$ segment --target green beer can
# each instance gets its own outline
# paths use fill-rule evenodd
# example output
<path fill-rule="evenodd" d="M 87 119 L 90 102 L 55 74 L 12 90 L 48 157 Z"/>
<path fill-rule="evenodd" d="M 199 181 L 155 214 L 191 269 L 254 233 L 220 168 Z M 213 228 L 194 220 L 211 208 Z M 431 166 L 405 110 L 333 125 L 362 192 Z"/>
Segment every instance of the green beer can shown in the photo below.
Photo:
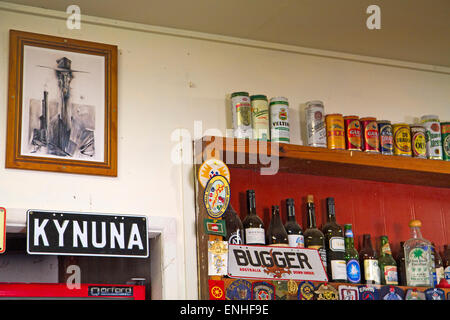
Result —
<path fill-rule="evenodd" d="M 448 161 L 450 161 L 450 122 L 442 122 L 441 125 L 442 147 L 443 145 L 443 160 Z"/>

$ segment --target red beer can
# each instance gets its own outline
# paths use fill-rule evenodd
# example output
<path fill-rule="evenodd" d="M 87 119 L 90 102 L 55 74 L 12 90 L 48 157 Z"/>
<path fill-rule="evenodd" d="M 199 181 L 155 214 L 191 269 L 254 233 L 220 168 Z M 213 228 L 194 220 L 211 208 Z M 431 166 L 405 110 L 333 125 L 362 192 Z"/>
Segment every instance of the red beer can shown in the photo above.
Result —
<path fill-rule="evenodd" d="M 365 117 L 360 119 L 361 126 L 362 132 L 361 137 L 362 135 L 362 151 L 368 152 L 379 153 L 379 133 L 376 118 L 372 117 Z"/>
<path fill-rule="evenodd" d="M 361 151 L 362 144 L 361 137 L 361 127 L 360 123 L 359 118 L 358 116 L 352 116 L 346 116 L 344 117 L 345 131 L 345 137 L 346 149 L 349 150 L 354 150 Z"/>

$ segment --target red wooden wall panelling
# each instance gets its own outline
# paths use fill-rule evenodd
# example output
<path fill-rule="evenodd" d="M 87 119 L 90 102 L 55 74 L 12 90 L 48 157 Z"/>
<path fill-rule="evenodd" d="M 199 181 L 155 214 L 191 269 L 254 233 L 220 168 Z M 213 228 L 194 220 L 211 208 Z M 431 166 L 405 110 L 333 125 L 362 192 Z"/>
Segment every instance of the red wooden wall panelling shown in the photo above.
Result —
<path fill-rule="evenodd" d="M 231 168 L 231 203 L 243 220 L 247 213 L 246 197 L 245 190 L 254 189 L 256 193 L 256 207 L 258 215 L 262 217 L 266 228 L 270 221 L 271 205 L 280 205 L 283 223 L 286 219 L 285 199 L 291 197 L 295 199 L 296 217 L 298 222 L 304 230 L 306 226 L 306 196 L 310 194 L 314 195 L 317 225 L 320 229 L 326 218 L 325 198 L 330 197 L 335 197 L 337 222 L 342 225 L 348 223 L 353 224 L 356 245 L 359 250 L 363 233 L 371 233 L 373 245 L 379 250 L 379 237 L 384 234 L 389 236 L 391 247 L 396 256 L 401 242 L 410 238 L 408 224 L 410 220 L 416 218 L 422 220 L 422 233 L 425 238 L 435 243 L 442 254 L 444 244 L 450 243 L 450 189 L 350 179 L 280 172 L 271 176 L 262 176 L 258 170 Z"/>

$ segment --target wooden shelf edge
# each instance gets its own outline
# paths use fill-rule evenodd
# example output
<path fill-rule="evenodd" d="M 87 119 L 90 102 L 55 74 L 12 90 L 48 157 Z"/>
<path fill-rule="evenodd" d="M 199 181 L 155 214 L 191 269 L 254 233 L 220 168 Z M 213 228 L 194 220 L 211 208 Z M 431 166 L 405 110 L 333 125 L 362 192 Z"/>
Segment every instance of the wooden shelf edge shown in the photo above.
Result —
<path fill-rule="evenodd" d="M 340 150 L 332 150 L 325 148 L 320 148 L 281 143 L 262 143 L 255 140 L 242 139 L 213 136 L 206 136 L 195 143 L 195 154 L 196 164 L 210 157 L 221 158 L 228 166 L 252 169 L 270 166 L 271 159 L 277 159 L 279 163 L 279 171 L 287 172 L 328 176 L 408 184 L 450 188 L 450 161 L 432 160 L 398 156 L 389 156 L 356 151 Z"/>

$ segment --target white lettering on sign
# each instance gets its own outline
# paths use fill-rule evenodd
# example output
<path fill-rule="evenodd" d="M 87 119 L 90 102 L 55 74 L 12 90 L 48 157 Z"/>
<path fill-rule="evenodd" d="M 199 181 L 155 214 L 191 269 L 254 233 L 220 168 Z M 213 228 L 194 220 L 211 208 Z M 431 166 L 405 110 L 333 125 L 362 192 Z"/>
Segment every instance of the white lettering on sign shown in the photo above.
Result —
<path fill-rule="evenodd" d="M 67 220 L 64 221 L 62 227 L 57 220 L 53 220 L 53 221 L 58 233 L 59 243 L 57 244 L 61 247 L 65 246 L 64 245 L 64 233 L 66 228 L 69 223 L 69 221 Z"/>
<path fill-rule="evenodd" d="M 128 249 L 132 249 L 133 247 L 133 246 L 137 245 L 139 249 L 143 250 L 143 246 L 142 241 L 140 236 L 138 227 L 136 224 L 132 224 L 131 231 L 128 244 Z"/>
<path fill-rule="evenodd" d="M 83 221 L 83 230 L 81 230 L 81 229 L 78 222 L 77 221 L 73 221 L 73 247 L 78 247 L 78 239 L 80 240 L 82 245 L 84 248 L 88 247 L 87 226 L 87 221 Z"/>
<path fill-rule="evenodd" d="M 104 248 L 106 244 L 106 222 L 101 222 L 101 243 L 97 242 L 97 233 L 96 222 L 94 221 L 92 221 L 92 243 L 95 248 Z"/>
<path fill-rule="evenodd" d="M 117 230 L 116 226 L 112 221 L 110 224 L 111 231 L 110 234 L 110 244 L 111 248 L 115 248 L 115 243 L 118 242 L 119 246 L 120 249 L 124 249 L 125 245 L 124 244 L 124 227 L 123 223 L 121 223 L 119 224 L 120 232 Z"/>
<path fill-rule="evenodd" d="M 35 246 L 39 246 L 39 238 L 42 238 L 43 244 L 45 246 L 49 246 L 45 231 L 45 227 L 47 224 L 49 220 L 47 219 L 45 219 L 43 220 L 41 225 L 39 225 L 39 219 L 34 219 L 35 223 L 34 224 L 34 244 Z"/>

